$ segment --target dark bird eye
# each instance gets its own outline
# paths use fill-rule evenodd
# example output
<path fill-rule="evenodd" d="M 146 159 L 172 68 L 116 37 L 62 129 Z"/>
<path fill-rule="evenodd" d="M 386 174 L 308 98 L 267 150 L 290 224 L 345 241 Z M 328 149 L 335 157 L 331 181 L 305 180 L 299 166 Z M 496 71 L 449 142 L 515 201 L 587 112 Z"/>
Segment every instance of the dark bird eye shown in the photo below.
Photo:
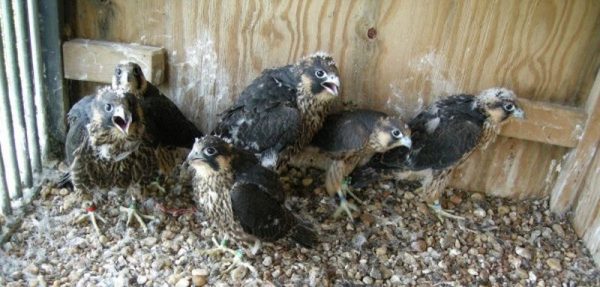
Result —
<path fill-rule="evenodd" d="M 212 147 L 208 147 L 203 149 L 203 153 L 208 156 L 212 156 L 216 154 L 217 152 L 218 151 L 214 148 Z"/>
<path fill-rule="evenodd" d="M 142 74 L 141 69 L 139 66 L 136 66 L 134 69 L 134 74 L 137 76 Z"/>
<path fill-rule="evenodd" d="M 400 130 L 396 129 L 394 129 L 391 134 L 393 134 L 391 135 L 395 138 L 401 138 L 402 134 Z"/>
<path fill-rule="evenodd" d="M 505 104 L 504 107 L 505 110 L 510 112 L 514 110 L 515 108 L 513 104 Z"/>
<path fill-rule="evenodd" d="M 322 78 L 325 77 L 326 73 L 322 70 L 317 70 L 315 73 L 315 74 L 318 78 Z"/>
<path fill-rule="evenodd" d="M 118 66 L 115 70 L 115 74 L 118 76 L 120 76 L 122 72 L 120 68 Z"/>
<path fill-rule="evenodd" d="M 104 106 L 106 112 L 111 112 L 113 110 L 113 106 L 110 104 L 106 104 L 105 107 Z"/>

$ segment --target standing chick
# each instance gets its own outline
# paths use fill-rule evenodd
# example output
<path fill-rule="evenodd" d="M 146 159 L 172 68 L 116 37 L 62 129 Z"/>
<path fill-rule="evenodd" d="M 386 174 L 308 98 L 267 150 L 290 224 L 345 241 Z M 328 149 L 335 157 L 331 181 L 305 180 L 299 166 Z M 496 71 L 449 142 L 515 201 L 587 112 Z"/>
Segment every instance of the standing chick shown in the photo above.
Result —
<path fill-rule="evenodd" d="M 413 148 L 409 151 L 397 149 L 375 156 L 365 168 L 356 172 L 354 177 L 366 182 L 375 178 L 384 171 L 393 171 L 395 177 L 401 179 L 416 177 L 421 179 L 426 200 L 438 215 L 461 219 L 443 210 L 439 203 L 439 198 L 447 186 L 451 173 L 455 167 L 465 161 L 472 152 L 479 148 L 484 149 L 498 136 L 500 126 L 510 117 L 524 118 L 524 111 L 518 106 L 516 96 L 513 91 L 503 88 L 493 88 L 482 91 L 476 96 L 462 94 L 446 97 L 435 102 L 408 123 L 412 133 Z"/>
<path fill-rule="evenodd" d="M 268 168 L 277 168 L 282 162 L 281 157 L 286 157 L 306 146 L 321 127 L 324 119 L 333 101 L 339 95 L 340 83 L 338 70 L 332 57 L 321 52 L 301 59 L 297 64 L 266 70 L 245 89 L 235 104 L 223 113 L 219 122 L 213 133 L 226 139 L 236 146 L 256 154 L 260 159 L 262 165 Z"/>
<path fill-rule="evenodd" d="M 94 202 L 103 196 L 105 192 L 113 188 L 126 189 L 131 189 L 134 194 L 138 193 L 140 185 L 144 185 L 157 174 L 158 167 L 154 152 L 151 148 L 144 145 L 142 137 L 144 133 L 143 114 L 135 97 L 131 94 L 123 94 L 107 87 L 98 91 L 97 95 L 86 103 L 83 115 L 88 116 L 89 123 L 85 125 L 85 130 L 78 145 L 67 145 L 67 154 L 72 156 L 72 161 L 69 167 L 72 182 L 75 192 L 80 193 L 84 196 L 84 205 L 95 229 L 99 233 L 95 213 L 96 207 Z M 128 223 L 134 216 L 146 230 L 146 228 L 141 215 L 137 213 L 133 203 L 128 210 Z"/>
<path fill-rule="evenodd" d="M 384 113 L 370 110 L 347 111 L 330 115 L 326 119 L 323 126 L 303 153 L 293 158 L 292 164 L 301 165 L 307 165 L 327 170 L 325 184 L 330 197 L 337 193 L 340 198 L 340 206 L 335 215 L 344 210 L 352 220 L 350 208 L 355 208 L 346 201 L 346 191 L 352 195 L 344 181 L 346 177 L 358 166 L 366 164 L 374 154 L 384 152 L 397 147 L 411 148 L 411 132 L 407 125 L 399 117 L 389 116 Z"/>
<path fill-rule="evenodd" d="M 198 139 L 188 157 L 188 162 L 195 172 L 194 183 L 197 204 L 205 213 L 211 223 L 215 225 L 220 232 L 220 236 L 246 242 L 251 241 L 258 244 L 260 240 L 273 241 L 286 237 L 290 237 L 296 242 L 306 247 L 313 247 L 317 241 L 315 232 L 305 223 L 284 206 L 284 198 L 281 184 L 276 173 L 261 166 L 253 155 L 235 147 L 219 138 L 214 136 L 208 136 Z"/>

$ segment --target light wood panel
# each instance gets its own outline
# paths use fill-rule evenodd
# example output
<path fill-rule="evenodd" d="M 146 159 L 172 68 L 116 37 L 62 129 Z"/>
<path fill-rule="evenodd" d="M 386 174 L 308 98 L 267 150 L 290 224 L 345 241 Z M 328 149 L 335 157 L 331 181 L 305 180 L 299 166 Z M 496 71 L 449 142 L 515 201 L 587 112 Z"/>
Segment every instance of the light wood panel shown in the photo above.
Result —
<path fill-rule="evenodd" d="M 571 208 L 573 201 L 577 196 L 577 194 L 580 190 L 587 171 L 597 150 L 597 146 L 600 141 L 600 70 L 597 75 L 595 83 L 588 98 L 585 109 L 588 115 L 585 125 L 578 144 L 575 148 L 569 151 L 563 164 L 564 169 L 558 177 L 554 186 L 551 192 L 551 209 L 555 212 L 562 214 Z"/>
<path fill-rule="evenodd" d="M 588 170 L 586 178 L 578 198 L 574 206 L 574 212 L 571 219 L 578 236 L 584 240 L 596 263 L 600 267 L 600 153 L 596 152 L 593 162 Z"/>
<path fill-rule="evenodd" d="M 115 66 L 123 61 L 134 61 L 140 66 L 146 78 L 157 86 L 163 82 L 165 71 L 165 53 L 164 49 L 156 47 L 85 39 L 75 39 L 63 43 L 63 65 L 64 77 L 68 79 L 88 81 L 111 84 Z"/>
<path fill-rule="evenodd" d="M 168 55 L 168 81 L 159 87 L 180 106 L 185 114 L 207 131 L 214 126 L 216 115 L 230 104 L 244 87 L 265 68 L 292 62 L 303 55 L 320 50 L 330 51 L 337 60 L 341 71 L 343 98 L 357 103 L 362 106 L 413 115 L 420 105 L 426 104 L 441 96 L 456 92 L 473 92 L 493 86 L 504 86 L 514 89 L 518 95 L 531 100 L 578 106 L 585 102 L 595 71 L 599 67 L 600 25 L 600 2 L 588 0 L 562 1 L 521 1 L 517 0 L 497 1 L 258 1 L 78 0 L 66 4 L 67 36 L 135 43 L 166 48 Z M 498 143 L 482 154 L 480 163 L 475 156 L 467 164 L 463 179 L 455 181 L 456 185 L 472 190 L 488 190 L 494 194 L 526 196 L 547 194 L 547 189 L 540 189 L 553 174 L 548 172 L 551 160 L 559 161 L 565 152 L 564 148 L 504 138 L 499 138 Z M 506 161 L 514 182 L 477 178 L 481 173 L 493 178 L 506 172 Z M 514 158 L 503 157 L 506 148 L 512 148 Z M 530 175 L 527 179 L 520 179 L 523 174 Z"/>

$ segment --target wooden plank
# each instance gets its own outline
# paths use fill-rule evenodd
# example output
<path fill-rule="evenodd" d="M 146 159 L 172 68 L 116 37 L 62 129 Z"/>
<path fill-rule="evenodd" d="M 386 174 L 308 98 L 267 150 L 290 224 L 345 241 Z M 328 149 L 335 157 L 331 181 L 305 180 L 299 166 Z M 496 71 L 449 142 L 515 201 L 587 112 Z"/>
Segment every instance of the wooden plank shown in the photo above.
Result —
<path fill-rule="evenodd" d="M 263 69 L 292 62 L 304 55 L 321 50 L 330 52 L 339 64 L 342 82 L 342 97 L 363 106 L 411 116 L 419 106 L 428 104 L 438 97 L 457 92 L 473 93 L 493 86 L 506 86 L 522 97 L 535 102 L 550 102 L 567 106 L 583 106 L 599 66 L 600 26 L 600 1 L 524 0 L 488 1 L 423 1 L 419 0 L 345 1 L 246 1 L 92 0 L 77 0 L 65 6 L 65 25 L 71 36 L 164 47 L 168 53 L 168 80 L 159 88 L 182 109 L 183 113 L 205 131 L 214 127 L 217 117 Z M 547 196 L 555 173 L 549 171 L 552 166 L 556 167 L 567 149 L 562 146 L 573 146 L 571 133 L 577 120 L 568 124 L 569 134 L 558 134 L 556 129 L 544 129 L 543 124 L 510 123 L 502 133 L 512 137 L 535 136 L 535 141 L 551 141 L 560 147 L 503 137 L 499 138 L 495 147 L 469 162 L 464 172 L 465 181 L 459 180 L 462 188 L 510 196 Z M 81 82 L 78 97 L 96 89 L 92 83 Z M 571 113 L 561 113 L 559 117 L 570 118 Z M 495 179 L 497 174 L 503 174 L 503 181 Z"/>
<path fill-rule="evenodd" d="M 83 39 L 75 39 L 65 42 L 63 46 L 64 78 L 68 79 L 106 83 L 111 83 L 115 66 L 122 61 L 133 61 L 139 64 L 148 80 L 157 85 L 163 82 L 165 71 L 165 49 L 149 46 Z"/>
<path fill-rule="evenodd" d="M 574 200 L 580 190 L 587 171 L 597 150 L 600 139 L 600 102 L 600 72 L 598 72 L 595 82 L 590 92 L 586 106 L 588 117 L 579 144 L 573 149 L 567 153 L 566 159 L 562 162 L 561 171 L 551 192 L 551 210 L 562 215 L 571 207 Z"/>
<path fill-rule="evenodd" d="M 586 117 L 586 113 L 582 109 L 547 103 L 537 102 L 523 99 L 518 102 L 526 112 L 526 120 L 513 120 L 504 125 L 500 134 L 504 136 L 533 141 L 566 147 L 574 147 L 578 144 L 579 138 L 581 135 Z"/>
<path fill-rule="evenodd" d="M 598 189 L 600 185 L 600 153 L 596 153 L 595 158 L 588 171 L 581 191 L 574 205 L 574 211 L 571 218 L 571 221 L 578 236 L 584 240 L 586 246 L 592 255 L 596 263 L 600 266 L 600 193 Z"/>

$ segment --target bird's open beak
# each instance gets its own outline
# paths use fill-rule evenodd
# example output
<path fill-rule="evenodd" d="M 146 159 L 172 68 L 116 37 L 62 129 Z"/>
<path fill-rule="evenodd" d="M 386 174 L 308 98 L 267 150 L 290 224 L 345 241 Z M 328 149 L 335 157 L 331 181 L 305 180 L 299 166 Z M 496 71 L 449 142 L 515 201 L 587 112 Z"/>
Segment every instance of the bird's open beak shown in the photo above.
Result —
<path fill-rule="evenodd" d="M 400 145 L 403 146 L 407 147 L 409 150 L 412 146 L 412 141 L 410 137 L 409 136 L 405 136 L 400 139 Z"/>
<path fill-rule="evenodd" d="M 130 124 L 131 126 L 132 119 L 131 114 L 130 112 L 125 110 L 122 106 L 119 106 L 115 108 L 115 110 L 112 119 L 113 124 L 126 135 L 128 135 Z"/>
<path fill-rule="evenodd" d="M 518 108 L 516 109 L 515 109 L 513 113 L 512 112 L 513 117 L 520 119 L 525 119 L 526 117 L 525 118 L 525 113 L 522 109 Z"/>
<path fill-rule="evenodd" d="M 327 79 L 323 82 L 321 84 L 329 93 L 335 96 L 338 96 L 339 94 L 340 85 L 340 81 L 338 77 L 334 75 L 331 75 L 327 77 Z"/>

